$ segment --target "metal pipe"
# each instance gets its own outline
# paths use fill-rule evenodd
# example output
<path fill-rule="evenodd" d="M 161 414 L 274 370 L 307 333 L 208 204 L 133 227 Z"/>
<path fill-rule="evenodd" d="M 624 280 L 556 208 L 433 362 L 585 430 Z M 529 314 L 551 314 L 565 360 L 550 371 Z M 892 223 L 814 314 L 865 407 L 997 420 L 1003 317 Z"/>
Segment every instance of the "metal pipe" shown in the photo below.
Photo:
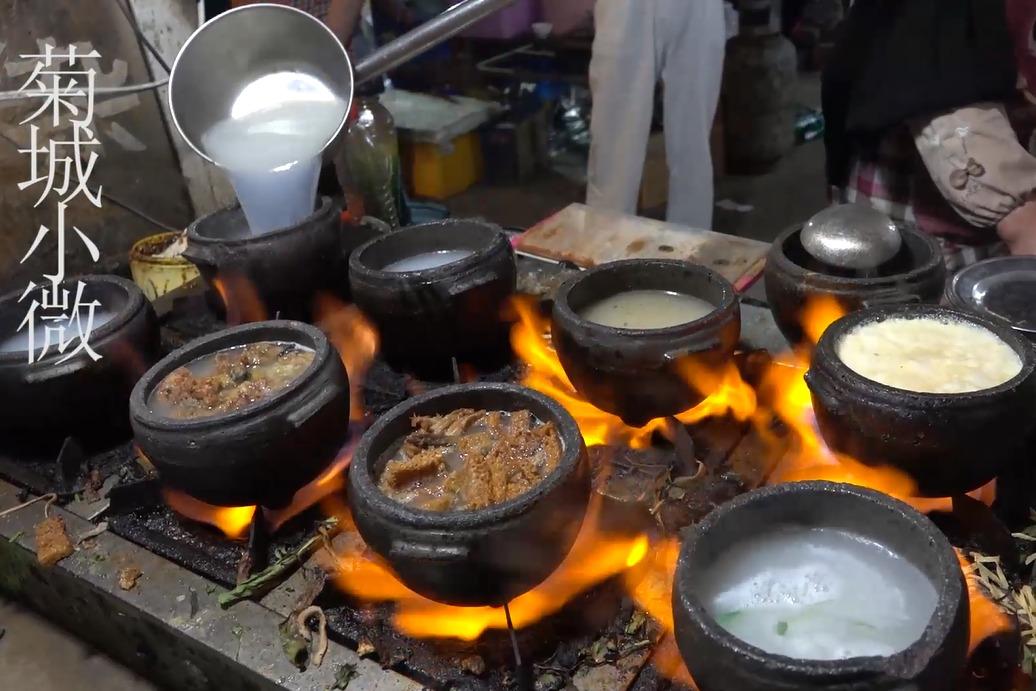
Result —
<path fill-rule="evenodd" d="M 512 4 L 516 0 L 463 0 L 445 11 L 441 14 L 389 43 L 358 63 L 354 70 L 354 83 L 359 84 L 381 75 L 390 70 L 452 37 L 478 21 Z"/>

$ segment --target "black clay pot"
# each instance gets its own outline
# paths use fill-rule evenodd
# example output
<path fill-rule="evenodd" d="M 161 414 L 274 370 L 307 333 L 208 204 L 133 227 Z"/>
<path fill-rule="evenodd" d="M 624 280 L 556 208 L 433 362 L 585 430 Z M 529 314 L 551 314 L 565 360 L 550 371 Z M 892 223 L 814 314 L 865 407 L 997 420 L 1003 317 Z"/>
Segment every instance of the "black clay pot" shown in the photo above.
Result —
<path fill-rule="evenodd" d="M 315 212 L 297 225 L 255 236 L 251 235 L 242 209 L 237 206 L 210 214 L 192 223 L 187 230 L 188 246 L 184 256 L 197 265 L 204 279 L 211 285 L 216 278 L 221 278 L 228 293 L 228 314 L 236 314 L 246 322 L 257 319 L 251 304 L 255 295 L 269 317 L 309 319 L 314 295 L 317 291 L 334 289 L 337 277 L 342 270 L 340 204 L 323 196 Z"/>
<path fill-rule="evenodd" d="M 540 584 L 563 560 L 575 540 L 587 507 L 590 489 L 589 461 L 581 435 L 573 419 L 555 401 L 532 390 L 509 384 L 474 384 L 448 387 L 410 399 L 381 417 L 360 440 L 349 469 L 348 501 L 359 532 L 368 545 L 389 563 L 401 581 L 414 591 L 436 601 L 461 606 L 500 605 Z M 377 488 L 377 479 L 389 457 L 411 430 L 411 416 L 448 413 L 459 408 L 512 411 L 528 409 L 540 420 L 554 423 L 564 448 L 558 468 L 539 485 L 522 496 L 488 508 L 473 511 L 437 512 L 414 509 L 390 499 Z"/>
<path fill-rule="evenodd" d="M 160 356 L 159 328 L 152 306 L 133 282 L 116 276 L 92 275 L 68 279 L 58 290 L 70 290 L 70 303 L 75 298 L 79 280 L 85 284 L 81 303 L 100 302 L 95 315 L 102 309 L 116 314 L 111 320 L 101 324 L 97 322 L 86 342 L 101 359 L 95 360 L 84 349 L 64 362 L 59 362 L 82 344 L 78 338 L 62 353 L 57 352 L 51 339 L 47 354 L 38 362 L 28 363 L 28 352 L 0 352 L 0 439 L 5 447 L 50 453 L 70 436 L 92 448 L 129 437 L 128 402 L 131 390 L 138 379 Z M 23 290 L 19 290 L 0 298 L 0 341 L 14 335 L 21 325 L 32 300 L 39 297 L 38 291 L 19 302 Z M 37 330 L 33 339 L 42 347 L 44 333 Z M 41 310 L 36 315 L 54 315 L 62 310 Z M 87 313 L 85 308 L 79 313 L 85 330 Z"/>
<path fill-rule="evenodd" d="M 349 261 L 349 277 L 352 299 L 379 329 L 383 356 L 395 367 L 420 371 L 448 366 L 451 357 L 476 360 L 486 355 L 506 350 L 508 328 L 501 316 L 502 308 L 516 288 L 516 267 L 514 253 L 507 236 L 496 225 L 470 220 L 449 220 L 405 228 L 375 239 L 355 250 Z M 458 261 L 422 271 L 390 272 L 382 269 L 394 262 L 422 253 L 441 250 L 469 250 L 472 254 Z"/>
<path fill-rule="evenodd" d="M 163 482 L 202 501 L 221 506 L 260 505 L 277 509 L 288 504 L 297 490 L 316 478 L 329 465 L 347 441 L 349 424 L 349 388 L 347 375 L 338 354 L 318 328 L 300 322 L 272 321 L 240 326 L 194 340 L 163 359 L 139 380 L 130 399 L 131 420 L 137 444 L 157 469 Z M 201 357 L 231 347 L 263 341 L 293 342 L 314 350 L 314 361 L 293 383 L 275 395 L 228 413 L 193 419 L 174 419 L 154 412 L 149 404 L 153 391 L 172 371 Z"/>
<path fill-rule="evenodd" d="M 967 659 L 969 616 L 967 592 L 959 563 L 948 541 L 930 521 L 907 505 L 875 491 L 849 485 L 821 482 L 775 485 L 741 495 L 710 513 L 683 543 L 674 579 L 673 606 L 677 644 L 701 691 L 798 691 L 806 689 L 825 689 L 843 691 L 944 691 L 957 687 Z M 768 653 L 734 636 L 719 625 L 703 604 L 709 569 L 730 546 L 783 526 L 839 528 L 877 542 L 910 562 L 930 580 L 937 594 L 935 610 L 920 638 L 902 652 L 886 657 L 860 657 L 830 661 L 797 659 Z"/>
<path fill-rule="evenodd" d="M 688 376 L 688 372 L 715 370 L 729 360 L 740 337 L 740 311 L 738 299 L 731 284 L 711 270 L 685 262 L 670 260 L 638 259 L 606 264 L 574 276 L 560 288 L 555 298 L 552 317 L 552 341 L 562 364 L 575 389 L 597 408 L 618 415 L 631 426 L 641 426 L 652 419 L 677 414 L 695 406 L 711 393 L 701 378 Z M 580 316 L 581 311 L 600 300 L 628 290 L 664 290 L 688 294 L 709 301 L 717 309 L 700 319 L 673 327 L 647 330 L 608 327 L 588 321 Z"/>
<path fill-rule="evenodd" d="M 822 265 L 805 251 L 800 241 L 801 227 L 797 226 L 782 233 L 774 242 L 768 254 L 764 275 L 767 299 L 777 325 L 791 344 L 803 344 L 804 336 L 800 322 L 803 309 L 810 299 L 820 296 L 834 297 L 848 311 L 883 305 L 929 303 L 938 303 L 944 290 L 946 271 L 940 247 L 934 238 L 909 227 L 899 226 L 903 241 L 901 251 L 877 272 L 877 276 L 864 278 L 849 274 L 840 274 Z"/>
<path fill-rule="evenodd" d="M 1020 456 L 1022 443 L 1036 426 L 1036 357 L 1030 343 L 1007 326 L 965 311 L 921 305 L 878 308 L 853 313 L 837 321 L 826 330 L 813 355 L 810 369 L 806 376 L 819 428 L 828 446 L 870 465 L 890 465 L 905 471 L 915 480 L 922 495 L 942 497 L 960 494 L 978 487 L 997 476 L 1007 463 L 1029 461 Z M 843 337 L 861 324 L 898 317 L 931 317 L 964 321 L 988 329 L 1015 350 L 1024 363 L 1020 374 L 1000 386 L 976 392 L 953 394 L 916 393 L 883 385 L 855 373 L 838 358 L 837 347 Z"/>

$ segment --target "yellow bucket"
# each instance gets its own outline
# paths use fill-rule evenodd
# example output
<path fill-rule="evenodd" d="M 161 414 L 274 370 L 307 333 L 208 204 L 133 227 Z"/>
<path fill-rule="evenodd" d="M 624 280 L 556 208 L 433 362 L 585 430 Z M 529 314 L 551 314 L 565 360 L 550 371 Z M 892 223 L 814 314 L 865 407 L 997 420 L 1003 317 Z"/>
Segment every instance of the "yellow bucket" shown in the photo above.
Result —
<path fill-rule="evenodd" d="M 200 274 L 196 266 L 181 256 L 169 257 L 159 257 L 155 256 L 174 242 L 182 234 L 177 232 L 167 232 L 142 238 L 133 245 L 130 252 L 130 268 L 133 279 L 149 300 L 153 300 L 199 278 Z"/>

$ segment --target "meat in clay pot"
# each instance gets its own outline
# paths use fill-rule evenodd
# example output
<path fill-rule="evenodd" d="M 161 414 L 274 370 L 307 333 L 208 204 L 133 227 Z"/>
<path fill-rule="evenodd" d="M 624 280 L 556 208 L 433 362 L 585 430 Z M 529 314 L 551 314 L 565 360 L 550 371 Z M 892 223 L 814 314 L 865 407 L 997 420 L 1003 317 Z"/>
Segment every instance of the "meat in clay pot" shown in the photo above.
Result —
<path fill-rule="evenodd" d="M 380 418 L 361 439 L 349 469 L 348 499 L 358 530 L 369 546 L 388 562 L 402 582 L 416 592 L 436 601 L 463 606 L 500 605 L 538 585 L 561 563 L 574 542 L 586 511 L 590 489 L 589 464 L 581 434 L 573 419 L 555 401 L 529 389 L 509 384 L 475 384 L 447 387 L 410 399 Z"/>
<path fill-rule="evenodd" d="M 240 326 L 197 339 L 167 356 L 140 379 L 131 396 L 131 417 L 137 443 L 159 472 L 163 483 L 208 503 L 220 506 L 260 505 L 278 509 L 288 504 L 296 491 L 316 478 L 334 459 L 347 441 L 349 430 L 349 389 L 347 375 L 337 352 L 317 328 L 300 322 L 272 321 Z"/>

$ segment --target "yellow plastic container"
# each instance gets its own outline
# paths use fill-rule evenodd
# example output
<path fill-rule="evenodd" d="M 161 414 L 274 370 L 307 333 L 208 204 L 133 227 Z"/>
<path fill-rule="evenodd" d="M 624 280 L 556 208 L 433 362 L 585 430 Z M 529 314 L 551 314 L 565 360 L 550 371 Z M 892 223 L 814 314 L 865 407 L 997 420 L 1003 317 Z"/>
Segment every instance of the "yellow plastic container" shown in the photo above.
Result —
<path fill-rule="evenodd" d="M 181 256 L 169 257 L 159 257 L 153 256 L 167 247 L 182 234 L 177 232 L 169 232 L 143 238 L 134 244 L 130 252 L 130 268 L 133 279 L 149 300 L 153 301 L 159 297 L 199 278 L 200 274 L 196 266 Z"/>
<path fill-rule="evenodd" d="M 480 140 L 477 132 L 471 132 L 453 139 L 450 146 L 444 147 L 429 143 L 403 141 L 401 153 L 409 191 L 414 197 L 444 200 L 468 189 L 483 177 L 483 161 Z"/>

